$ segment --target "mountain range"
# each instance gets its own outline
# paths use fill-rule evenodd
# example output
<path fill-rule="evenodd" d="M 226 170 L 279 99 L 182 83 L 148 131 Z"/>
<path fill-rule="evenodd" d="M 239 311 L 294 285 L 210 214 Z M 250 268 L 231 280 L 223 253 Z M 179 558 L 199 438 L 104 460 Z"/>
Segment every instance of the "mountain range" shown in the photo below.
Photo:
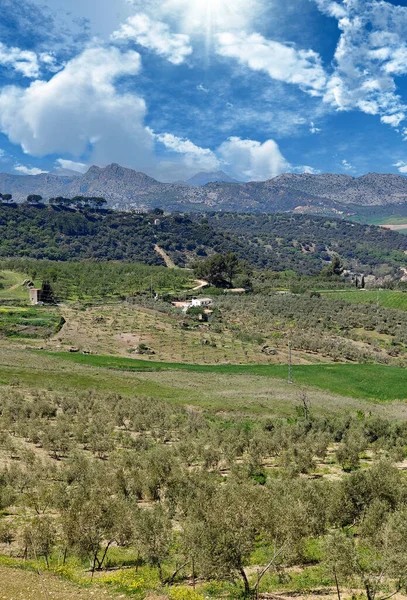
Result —
<path fill-rule="evenodd" d="M 189 186 L 198 187 L 203 186 L 209 183 L 221 182 L 230 183 L 241 183 L 228 175 L 222 171 L 217 172 L 202 172 L 198 173 L 189 179 L 184 182 Z"/>
<path fill-rule="evenodd" d="M 285 211 L 349 214 L 358 206 L 375 207 L 407 203 L 407 178 L 401 175 L 372 173 L 356 178 L 348 175 L 334 174 L 284 174 L 263 182 L 236 183 L 232 181 L 211 181 L 203 185 L 197 185 L 204 181 L 204 177 L 232 179 L 223 173 L 201 174 L 184 183 L 162 183 L 140 172 L 112 164 L 102 168 L 93 165 L 84 175 L 73 174 L 65 175 L 48 173 L 32 176 L 0 173 L 0 193 L 12 193 L 14 201 L 21 202 L 30 194 L 40 194 L 45 199 L 56 196 L 73 197 L 78 195 L 106 197 L 110 207 L 118 209 L 147 209 L 158 207 L 171 211 L 217 211 L 260 212 L 269 213 Z"/>

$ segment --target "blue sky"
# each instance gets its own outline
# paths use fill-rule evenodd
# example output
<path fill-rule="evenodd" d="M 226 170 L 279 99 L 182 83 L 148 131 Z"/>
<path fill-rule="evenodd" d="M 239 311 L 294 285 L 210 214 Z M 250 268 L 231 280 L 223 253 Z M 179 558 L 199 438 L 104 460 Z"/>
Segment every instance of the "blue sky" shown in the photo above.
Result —
<path fill-rule="evenodd" d="M 92 163 L 102 166 L 114 162 L 143 171 L 163 181 L 186 179 L 198 171 L 223 170 L 241 180 L 264 180 L 285 172 L 335 172 L 358 176 L 371 171 L 407 174 L 407 1 L 361 0 L 18 0 L 2 0 L 0 7 L 0 172 L 31 174 L 69 169 L 84 172 Z"/>

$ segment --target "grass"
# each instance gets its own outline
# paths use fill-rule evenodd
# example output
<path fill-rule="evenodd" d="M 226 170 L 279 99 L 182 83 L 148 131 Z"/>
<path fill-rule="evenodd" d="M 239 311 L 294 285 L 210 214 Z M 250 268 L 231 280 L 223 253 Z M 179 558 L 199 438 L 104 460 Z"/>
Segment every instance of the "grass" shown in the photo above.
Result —
<path fill-rule="evenodd" d="M 27 277 L 23 274 L 8 270 L 0 271 L 0 300 L 7 300 L 28 303 L 29 298 L 29 294 L 27 289 L 21 285 Z"/>
<path fill-rule="evenodd" d="M 0 310 L 0 334 L 10 337 L 37 338 L 45 338 L 57 332 L 65 322 L 58 313 L 54 311 L 50 312 L 41 308 L 10 308 L 2 307 Z"/>
<path fill-rule="evenodd" d="M 121 597 L 115 592 L 95 584 L 94 589 L 90 592 L 88 588 L 80 586 L 49 573 L 43 571 L 40 576 L 35 572 L 31 572 L 19 564 L 15 560 L 13 565 L 4 566 L 0 563 L 0 598 L 32 600 L 38 600 L 42 598 L 58 598 L 58 600 L 88 600 L 91 596 L 100 599 L 111 600 Z"/>
<path fill-rule="evenodd" d="M 381 307 L 407 311 L 407 293 L 401 291 L 389 290 L 368 290 L 352 289 L 354 290 L 338 291 L 321 291 L 320 293 L 330 298 L 341 299 L 350 303 L 365 304 L 375 304 L 379 303 Z"/>
<path fill-rule="evenodd" d="M 407 370 L 399 367 L 392 367 L 374 364 L 319 364 L 317 365 L 302 365 L 294 366 L 294 381 L 299 384 L 313 386 L 343 396 L 388 402 L 407 399 Z M 186 371 L 198 373 L 210 373 L 220 375 L 255 375 L 281 379 L 285 379 L 289 373 L 286 365 L 205 365 L 149 361 L 106 356 L 59 353 L 43 353 L 67 361 L 71 361 L 83 365 L 107 369 L 141 372 L 146 371 Z"/>

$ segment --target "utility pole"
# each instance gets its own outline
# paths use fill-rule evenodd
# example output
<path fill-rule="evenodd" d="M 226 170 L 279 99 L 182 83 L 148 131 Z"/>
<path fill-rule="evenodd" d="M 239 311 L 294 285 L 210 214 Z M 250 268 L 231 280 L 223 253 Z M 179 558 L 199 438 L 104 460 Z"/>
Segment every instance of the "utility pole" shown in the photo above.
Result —
<path fill-rule="evenodd" d="M 292 355 L 292 343 L 290 339 L 289 344 L 289 361 L 288 378 L 288 382 L 289 384 L 293 384 L 293 374 Z"/>

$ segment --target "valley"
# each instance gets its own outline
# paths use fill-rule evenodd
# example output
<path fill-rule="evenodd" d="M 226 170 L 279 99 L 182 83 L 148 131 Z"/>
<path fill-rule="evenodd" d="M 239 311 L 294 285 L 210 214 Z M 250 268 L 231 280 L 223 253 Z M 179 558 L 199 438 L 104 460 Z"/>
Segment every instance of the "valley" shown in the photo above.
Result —
<path fill-rule="evenodd" d="M 378 553 L 388 531 L 396 531 L 404 510 L 407 402 L 407 296 L 403 279 L 407 238 L 380 228 L 309 216 L 229 214 L 187 215 L 120 215 L 108 210 L 64 209 L 20 206 L 3 209 L 0 273 L 0 574 L 5 597 L 112 598 L 188 600 L 320 596 L 333 600 L 337 591 L 330 544 L 348 543 L 349 559 L 364 565 L 340 580 L 342 594 L 362 593 L 366 575 L 385 593 L 397 589 L 397 579 L 384 560 L 364 562 L 365 548 Z M 365 529 L 386 497 L 395 509 L 383 508 L 377 541 Z M 30 287 L 48 290 L 48 301 L 30 305 Z M 398 556 L 400 538 L 390 552 Z"/>

